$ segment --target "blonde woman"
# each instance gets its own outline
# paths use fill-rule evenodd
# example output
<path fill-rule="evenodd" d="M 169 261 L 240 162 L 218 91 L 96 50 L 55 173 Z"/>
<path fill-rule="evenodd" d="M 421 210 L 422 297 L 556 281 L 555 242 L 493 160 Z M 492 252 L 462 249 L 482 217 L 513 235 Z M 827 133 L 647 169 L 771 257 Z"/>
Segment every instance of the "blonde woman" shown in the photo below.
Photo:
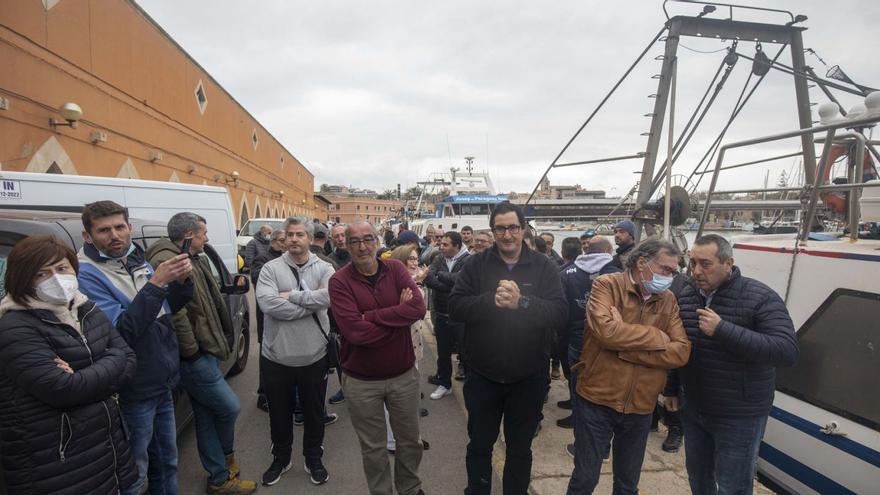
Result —
<path fill-rule="evenodd" d="M 422 292 L 424 298 L 424 292 L 423 283 L 428 271 L 427 266 L 419 266 L 419 254 L 417 248 L 411 244 L 407 244 L 396 248 L 391 253 L 390 258 L 402 262 L 407 269 Z M 419 369 L 419 362 L 423 356 L 423 345 L 421 337 L 421 330 L 426 321 L 422 319 L 411 325 L 411 335 L 415 357 L 415 368 Z M 395 452 L 396 444 L 388 419 L 388 413 L 386 408 L 387 449 L 391 452 Z M 422 407 L 419 414 L 423 417 L 428 415 L 428 411 Z M 422 440 L 423 448 L 428 451 L 429 446 L 428 441 Z"/>

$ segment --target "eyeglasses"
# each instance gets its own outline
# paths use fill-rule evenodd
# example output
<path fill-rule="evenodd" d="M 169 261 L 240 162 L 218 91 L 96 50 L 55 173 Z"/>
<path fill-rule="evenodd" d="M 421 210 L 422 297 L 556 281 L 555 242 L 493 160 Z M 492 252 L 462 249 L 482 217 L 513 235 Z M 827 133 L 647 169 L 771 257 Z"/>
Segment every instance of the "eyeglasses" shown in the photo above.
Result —
<path fill-rule="evenodd" d="M 649 261 L 649 262 L 660 268 L 664 275 L 671 276 L 676 276 L 679 272 L 678 268 L 673 268 L 666 266 L 660 264 L 653 260 Z"/>
<path fill-rule="evenodd" d="M 406 259 L 409 261 L 417 261 L 420 259 L 416 256 L 411 256 Z"/>
<path fill-rule="evenodd" d="M 348 245 L 353 246 L 362 244 L 367 245 L 371 245 L 376 242 L 376 238 L 371 236 L 366 236 L 362 239 L 356 238 L 348 238 Z"/>
<path fill-rule="evenodd" d="M 496 236 L 501 236 L 505 235 L 505 233 L 509 232 L 513 235 L 520 233 L 522 230 L 522 226 L 517 224 L 516 224 L 506 226 L 500 225 L 495 225 L 492 229 Z"/>

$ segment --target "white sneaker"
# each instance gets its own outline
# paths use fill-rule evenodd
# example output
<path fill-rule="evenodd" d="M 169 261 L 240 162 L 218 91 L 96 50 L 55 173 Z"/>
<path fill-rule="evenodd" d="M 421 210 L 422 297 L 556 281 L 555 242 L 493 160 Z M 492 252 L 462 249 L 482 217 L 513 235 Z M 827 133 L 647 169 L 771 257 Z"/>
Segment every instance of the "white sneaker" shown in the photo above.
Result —
<path fill-rule="evenodd" d="M 452 393 L 452 390 L 447 388 L 441 385 L 434 389 L 436 390 L 429 395 L 432 400 L 438 400 Z"/>

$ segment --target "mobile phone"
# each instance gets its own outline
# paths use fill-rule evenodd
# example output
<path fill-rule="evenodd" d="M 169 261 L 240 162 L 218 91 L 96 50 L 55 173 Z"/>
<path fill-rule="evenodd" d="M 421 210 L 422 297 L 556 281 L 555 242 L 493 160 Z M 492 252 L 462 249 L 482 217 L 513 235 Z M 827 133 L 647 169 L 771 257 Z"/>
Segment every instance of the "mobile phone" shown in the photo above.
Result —
<path fill-rule="evenodd" d="M 183 242 L 180 253 L 189 255 L 192 242 L 192 237 L 186 237 Z"/>

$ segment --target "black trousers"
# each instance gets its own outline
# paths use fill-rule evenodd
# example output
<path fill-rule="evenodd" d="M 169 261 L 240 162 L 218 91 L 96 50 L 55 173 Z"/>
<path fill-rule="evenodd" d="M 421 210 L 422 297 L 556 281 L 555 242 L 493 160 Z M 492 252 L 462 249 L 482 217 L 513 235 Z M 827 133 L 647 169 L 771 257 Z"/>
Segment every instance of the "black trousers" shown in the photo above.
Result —
<path fill-rule="evenodd" d="M 524 495 L 528 492 L 532 462 L 531 446 L 538 424 L 542 418 L 543 399 L 548 389 L 547 372 L 540 373 L 516 383 L 504 384 L 491 381 L 470 369 L 464 387 L 464 393 L 468 416 L 468 427 L 469 441 L 466 454 L 466 464 L 468 483 L 465 493 L 469 495 L 487 495 L 491 494 L 492 470 L 492 452 L 503 419 L 506 446 L 506 459 L 502 479 L 504 495 Z"/>
<path fill-rule="evenodd" d="M 452 365 L 451 357 L 456 343 L 463 332 L 463 325 L 459 323 L 453 322 L 445 315 L 437 312 L 434 326 L 437 343 L 437 376 L 441 384 L 447 388 L 451 389 Z"/>
<path fill-rule="evenodd" d="M 256 304 L 256 311 L 257 333 L 258 347 L 259 345 L 261 348 L 264 325 L 264 315 L 259 306 L 259 304 Z M 257 394 L 260 396 L 265 395 L 263 380 L 262 361 L 262 356 L 258 363 L 258 387 Z"/>
<path fill-rule="evenodd" d="M 301 402 L 304 419 L 303 442 L 303 454 L 306 459 L 321 459 L 323 452 L 322 447 L 324 436 L 324 404 L 328 369 L 326 357 L 308 366 L 296 367 L 285 366 L 274 362 L 261 355 L 260 359 L 264 376 L 264 384 L 269 406 L 270 432 L 273 445 L 272 454 L 282 458 L 290 458 L 293 439 L 293 419 L 297 390 Z"/>

